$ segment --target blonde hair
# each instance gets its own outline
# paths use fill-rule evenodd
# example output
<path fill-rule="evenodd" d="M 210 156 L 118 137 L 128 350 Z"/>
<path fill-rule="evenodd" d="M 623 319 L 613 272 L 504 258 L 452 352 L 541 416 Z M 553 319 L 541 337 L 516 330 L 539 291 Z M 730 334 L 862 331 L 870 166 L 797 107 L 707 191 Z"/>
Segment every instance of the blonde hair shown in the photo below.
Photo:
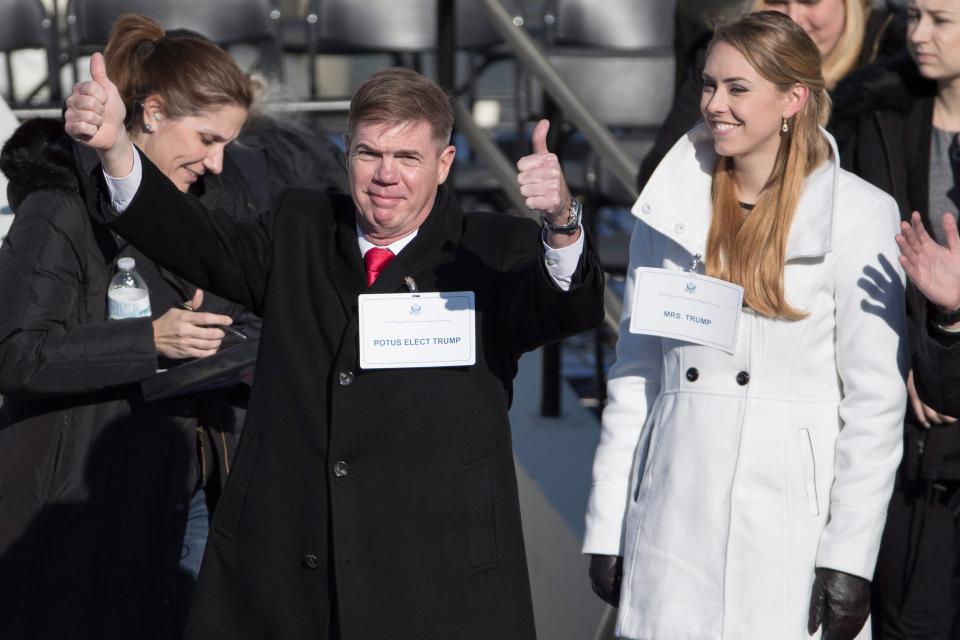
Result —
<path fill-rule="evenodd" d="M 713 173 L 712 199 L 713 213 L 706 250 L 706 269 L 708 274 L 744 286 L 744 303 L 762 315 L 788 320 L 800 319 L 806 315 L 788 305 L 784 290 L 784 268 L 786 245 L 793 217 L 806 177 L 830 155 L 830 146 L 819 129 L 829 120 L 830 102 L 821 72 L 819 51 L 807 34 L 784 14 L 767 11 L 748 14 L 718 26 L 707 53 L 718 42 L 726 43 L 738 51 L 759 74 L 784 92 L 799 84 L 808 88 L 809 94 L 804 106 L 788 120 L 789 132 L 783 134 L 771 174 L 751 212 L 744 216 L 738 201 L 731 157 L 718 157 Z"/>
<path fill-rule="evenodd" d="M 845 13 L 844 18 L 844 28 L 837 43 L 822 59 L 822 72 L 827 88 L 832 90 L 840 80 L 856 67 L 858 61 L 864 46 L 864 41 L 867 20 L 871 9 L 871 0 L 844 0 Z M 766 4 L 765 0 L 754 0 L 753 5 L 753 10 L 762 10 Z"/>

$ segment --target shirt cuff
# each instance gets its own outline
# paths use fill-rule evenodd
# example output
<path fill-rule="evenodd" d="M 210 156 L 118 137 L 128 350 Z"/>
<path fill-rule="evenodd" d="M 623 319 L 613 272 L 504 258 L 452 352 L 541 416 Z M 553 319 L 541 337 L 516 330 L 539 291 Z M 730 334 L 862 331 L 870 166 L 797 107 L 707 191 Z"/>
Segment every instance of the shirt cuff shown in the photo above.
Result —
<path fill-rule="evenodd" d="M 133 167 L 129 175 L 119 178 L 111 176 L 103 169 L 103 173 L 111 199 L 111 204 L 118 214 L 123 212 L 127 208 L 134 198 L 142 181 L 142 165 L 139 153 L 132 143 L 134 160 Z"/>
<path fill-rule="evenodd" d="M 547 271 L 559 288 L 564 291 L 569 290 L 583 251 L 585 234 L 581 230 L 579 238 L 571 245 L 561 248 L 553 248 L 547 244 L 542 233 L 540 238 L 544 248 L 544 260 Z"/>

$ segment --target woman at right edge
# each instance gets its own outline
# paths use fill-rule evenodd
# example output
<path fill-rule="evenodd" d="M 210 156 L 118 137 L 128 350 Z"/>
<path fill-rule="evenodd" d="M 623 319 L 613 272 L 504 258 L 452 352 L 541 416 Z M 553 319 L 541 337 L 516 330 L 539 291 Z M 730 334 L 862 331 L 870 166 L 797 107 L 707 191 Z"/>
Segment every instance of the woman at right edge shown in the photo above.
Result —
<path fill-rule="evenodd" d="M 896 198 L 904 222 L 915 210 L 935 245 L 949 240 L 942 213 L 955 221 L 960 210 L 960 0 L 910 0 L 906 3 L 907 47 L 900 57 L 859 70 L 839 85 L 835 94 L 839 103 L 830 126 L 838 141 L 843 166 Z M 944 412 L 937 396 L 926 395 L 935 387 L 951 388 L 950 369 L 936 369 L 917 354 L 942 340 L 949 341 L 960 317 L 928 304 L 912 285 L 907 296 L 910 350 L 915 367 L 908 379 L 909 408 L 903 428 L 904 454 L 889 509 L 874 582 L 873 632 L 881 640 L 943 640 L 960 637 L 960 427 L 955 420 L 960 414 Z M 918 368 L 945 378 L 920 392 Z"/>
<path fill-rule="evenodd" d="M 781 13 L 760 11 L 719 26 L 708 50 L 701 102 L 704 121 L 681 138 L 659 166 L 637 202 L 623 315 L 588 507 L 584 551 L 591 555 L 590 577 L 599 596 L 619 608 L 616 635 L 629 640 L 798 640 L 810 637 L 841 640 L 869 637 L 870 584 L 901 449 L 900 427 L 906 404 L 903 276 L 897 267 L 898 206 L 890 196 L 840 168 L 835 142 L 822 128 L 830 112 L 817 46 L 801 28 Z M 635 296 L 640 310 L 656 300 L 634 295 L 638 267 L 656 268 L 660 274 L 697 272 L 743 288 L 743 307 L 729 310 L 740 324 L 730 353 L 688 341 L 630 332 Z"/>

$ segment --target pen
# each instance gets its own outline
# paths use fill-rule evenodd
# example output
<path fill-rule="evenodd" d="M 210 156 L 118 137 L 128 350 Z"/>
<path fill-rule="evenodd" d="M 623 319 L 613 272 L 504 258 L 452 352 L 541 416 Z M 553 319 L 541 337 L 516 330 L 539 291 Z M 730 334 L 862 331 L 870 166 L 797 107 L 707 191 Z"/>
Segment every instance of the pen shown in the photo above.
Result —
<path fill-rule="evenodd" d="M 247 336 L 241 332 L 227 325 L 214 325 L 223 330 L 232 334 L 242 340 L 246 340 Z M 177 302 L 176 307 L 182 310 L 191 311 L 191 312 L 195 311 L 190 304 L 183 302 Z"/>

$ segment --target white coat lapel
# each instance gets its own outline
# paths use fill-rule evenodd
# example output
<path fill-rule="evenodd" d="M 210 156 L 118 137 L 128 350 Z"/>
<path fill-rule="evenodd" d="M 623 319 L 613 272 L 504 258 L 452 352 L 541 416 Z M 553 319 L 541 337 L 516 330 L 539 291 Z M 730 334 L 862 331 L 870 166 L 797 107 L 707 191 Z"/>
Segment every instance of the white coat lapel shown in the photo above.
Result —
<path fill-rule="evenodd" d="M 701 122 L 681 138 L 664 158 L 653 174 L 631 210 L 634 215 L 652 228 L 681 246 L 692 255 L 704 254 L 711 217 L 711 195 L 712 173 L 716 158 L 712 137 L 708 129 Z M 831 145 L 833 157 L 808 178 L 796 210 L 787 243 L 786 260 L 823 256 L 832 249 L 834 209 L 840 169 L 837 148 L 833 138 L 825 130 L 820 129 Z"/>
<path fill-rule="evenodd" d="M 787 261 L 799 258 L 813 258 L 825 255 L 833 249 L 833 230 L 840 171 L 839 153 L 833 137 L 821 128 L 822 133 L 830 144 L 832 156 L 826 163 L 815 170 L 807 179 L 795 212 L 788 239 L 785 257 Z"/>
<path fill-rule="evenodd" d="M 716 158 L 710 133 L 701 122 L 685 134 L 667 154 L 656 169 L 631 210 L 634 215 L 649 226 L 681 246 L 692 255 L 704 255 L 711 217 L 710 196 L 713 169 Z"/>

